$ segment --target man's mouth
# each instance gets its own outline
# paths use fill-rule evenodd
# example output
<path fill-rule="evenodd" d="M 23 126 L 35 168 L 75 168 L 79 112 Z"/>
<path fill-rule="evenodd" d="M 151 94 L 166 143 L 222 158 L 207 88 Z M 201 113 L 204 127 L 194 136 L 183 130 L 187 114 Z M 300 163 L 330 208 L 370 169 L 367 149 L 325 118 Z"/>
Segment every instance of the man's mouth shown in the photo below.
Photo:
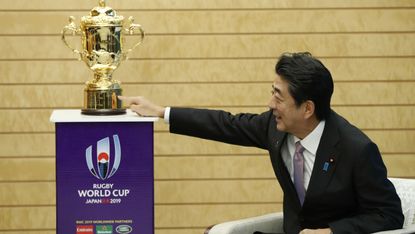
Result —
<path fill-rule="evenodd" d="M 281 119 L 281 117 L 277 114 L 274 113 L 275 119 L 276 121 L 280 121 Z"/>

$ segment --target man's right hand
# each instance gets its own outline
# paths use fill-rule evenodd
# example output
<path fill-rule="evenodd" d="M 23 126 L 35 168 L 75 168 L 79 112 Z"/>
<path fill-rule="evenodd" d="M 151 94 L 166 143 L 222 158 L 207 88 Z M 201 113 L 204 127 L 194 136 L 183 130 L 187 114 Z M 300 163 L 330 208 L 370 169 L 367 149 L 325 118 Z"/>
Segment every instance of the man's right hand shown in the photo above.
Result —
<path fill-rule="evenodd" d="M 164 118 L 165 107 L 160 106 L 153 103 L 141 96 L 133 97 L 118 96 L 118 98 L 122 101 L 123 101 L 124 106 L 125 106 L 129 108 L 134 112 L 141 116 L 147 116 Z"/>

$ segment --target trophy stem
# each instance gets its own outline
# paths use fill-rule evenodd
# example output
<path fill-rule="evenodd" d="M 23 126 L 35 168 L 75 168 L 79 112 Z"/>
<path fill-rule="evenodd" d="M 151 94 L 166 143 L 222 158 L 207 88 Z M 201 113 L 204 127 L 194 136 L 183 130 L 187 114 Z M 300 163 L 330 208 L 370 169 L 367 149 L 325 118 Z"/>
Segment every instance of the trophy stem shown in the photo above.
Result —
<path fill-rule="evenodd" d="M 99 83 L 97 82 L 107 81 L 111 81 L 112 79 L 112 74 L 106 73 L 94 73 L 94 82 Z"/>

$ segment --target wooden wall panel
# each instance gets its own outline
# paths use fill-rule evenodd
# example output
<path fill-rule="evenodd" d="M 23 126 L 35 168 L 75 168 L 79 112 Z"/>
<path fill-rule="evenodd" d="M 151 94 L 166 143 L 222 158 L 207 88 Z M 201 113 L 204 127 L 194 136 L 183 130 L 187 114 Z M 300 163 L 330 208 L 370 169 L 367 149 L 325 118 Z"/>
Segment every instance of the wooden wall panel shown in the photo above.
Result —
<path fill-rule="evenodd" d="M 388 176 L 391 177 L 415 178 L 415 154 L 401 154 L 399 155 L 391 155 L 383 156 L 383 159 L 388 170 Z"/>
<path fill-rule="evenodd" d="M 168 157 L 170 156 L 156 158 L 155 174 L 155 178 L 167 180 L 172 179 L 221 179 L 225 178 L 240 179 L 248 179 L 253 178 L 264 179 L 275 178 L 270 161 L 269 157 L 264 155 L 235 156 L 231 155 L 222 156 L 220 155 L 215 155 L 214 157 L 204 156 L 196 156 L 189 157 Z M 175 168 L 180 168 L 180 170 L 174 169 Z"/>
<path fill-rule="evenodd" d="M 209 203 L 213 204 L 224 203 L 281 203 L 283 195 L 278 183 L 274 178 L 271 179 L 245 180 L 208 180 L 184 181 L 180 182 L 174 181 L 156 181 L 155 198 L 157 204 L 182 204 Z"/>
<path fill-rule="evenodd" d="M 128 16 L 134 16 L 137 22 L 141 24 L 148 35 L 158 34 L 221 33 L 231 34 L 236 33 L 246 34 L 251 33 L 282 33 L 305 32 L 309 33 L 322 32 L 375 32 L 380 31 L 401 32 L 415 29 L 415 23 L 412 19 L 415 9 L 392 9 L 388 10 L 370 9 L 361 10 L 316 10 L 312 11 L 300 10 L 262 10 L 228 11 L 168 11 L 164 12 L 156 11 L 119 11 L 118 14 Z M 3 34 L 59 34 L 68 21 L 70 15 L 75 17 L 77 25 L 86 11 L 66 12 L 68 11 L 38 12 L 33 11 L 25 12 L 17 12 L 13 11 L 0 14 L 0 27 Z"/>
<path fill-rule="evenodd" d="M 16 206 L 51 205 L 56 205 L 56 201 L 55 182 L 42 182 L 36 181 L 34 182 L 6 183 L 2 183 L 0 187 L 0 206 Z"/>
<path fill-rule="evenodd" d="M 208 83 L 204 84 L 171 84 L 167 85 L 161 84 L 147 84 L 133 85 L 127 84 L 123 86 L 124 91 L 124 95 L 130 96 L 138 93 L 143 96 L 152 97 L 153 101 L 162 105 L 179 106 L 212 106 L 216 105 L 227 106 L 237 106 L 241 103 L 248 106 L 267 106 L 270 99 L 271 83 Z M 0 85 L 0 100 L 5 100 L 0 103 L 0 108 L 51 108 L 55 107 L 60 108 L 80 108 L 83 102 L 83 85 L 64 85 L 52 84 L 50 85 Z M 332 105 L 414 105 L 415 101 L 412 95 L 415 86 L 415 82 L 349 82 L 335 84 L 335 91 L 332 98 Z M 252 95 L 245 95 L 248 93 L 252 93 Z M 368 93 L 372 95 L 365 95 Z"/>
<path fill-rule="evenodd" d="M 390 131 L 374 130 L 376 131 L 367 131 L 365 132 L 373 141 L 378 143 L 380 151 L 388 153 L 396 152 L 397 153 L 409 153 L 415 151 L 414 141 L 415 143 L 415 130 L 401 131 L 392 130 Z"/>
<path fill-rule="evenodd" d="M 342 115 L 352 123 L 363 130 L 372 129 L 415 129 L 415 122 L 413 118 L 415 115 L 415 106 L 334 106 L 333 110 Z M 1 111 L 3 121 L 0 124 L 0 132 L 5 133 L 53 133 L 55 128 L 54 124 L 49 121 L 49 118 L 53 110 L 51 109 L 6 109 Z M 265 107 L 211 107 L 211 109 L 223 109 L 232 113 L 261 113 L 269 109 Z M 161 120 L 155 123 L 155 132 L 167 132 L 169 126 Z"/>
<path fill-rule="evenodd" d="M 55 139 L 54 134 L 48 133 L 50 134 L 0 134 L 0 147 L 2 152 L 0 157 L 29 157 L 33 156 L 37 157 L 42 156 L 55 156 Z"/>
<path fill-rule="evenodd" d="M 117 9 L 188 9 L 192 10 L 209 9 L 247 9 L 280 8 L 308 8 L 312 9 L 319 8 L 384 8 L 410 7 L 414 7 L 415 3 L 411 0 L 396 0 L 392 1 L 388 0 L 355 0 L 343 1 L 321 0 L 298 0 L 294 1 L 286 0 L 281 1 L 263 0 L 258 0 L 254 1 L 248 0 L 229 1 L 215 0 L 206 1 L 204 0 L 177 0 L 173 1 L 157 0 L 147 1 L 149 0 L 128 0 L 118 1 L 108 1 L 109 5 Z M 97 5 L 92 1 L 75 0 L 68 2 L 57 2 L 53 0 L 37 0 L 39 1 L 25 0 L 14 1 L 12 0 L 3 0 L 0 10 L 36 10 L 79 9 L 88 10 Z"/>
<path fill-rule="evenodd" d="M 231 60 L 225 59 L 209 60 L 205 59 L 195 60 L 184 59 L 176 60 L 129 60 L 123 63 L 114 73 L 114 78 L 120 80 L 124 84 L 141 84 L 145 83 L 152 84 L 160 83 L 167 85 L 174 83 L 186 84 L 190 83 L 221 82 L 237 83 L 242 82 L 255 82 L 272 83 L 274 76 L 275 59 L 241 59 Z M 1 72 L 0 84 L 25 84 L 29 85 L 36 84 L 83 84 L 88 80 L 92 79 L 93 74 L 82 61 L 74 60 L 58 60 L 0 61 Z M 366 81 L 407 81 L 414 80 L 415 68 L 415 58 L 388 58 L 321 58 L 322 62 L 329 68 L 335 82 Z"/>
<path fill-rule="evenodd" d="M 134 58 L 170 59 L 187 58 L 251 58 L 274 58 L 287 51 L 309 51 L 314 54 L 323 57 L 353 56 L 410 56 L 415 54 L 415 50 L 412 45 L 415 38 L 414 33 L 401 33 L 397 36 L 389 33 L 375 33 L 371 34 L 309 34 L 259 35 L 180 35 L 149 35 L 146 40 L 139 49 L 133 51 L 129 57 Z M 0 37 L 0 45 L 4 46 L 0 55 L 0 60 L 9 59 L 72 59 L 76 57 L 63 44 L 58 36 L 30 36 L 6 36 Z M 380 51 L 378 45 L 383 45 Z"/>
<path fill-rule="evenodd" d="M 260 112 L 267 109 L 270 85 L 273 81 L 276 58 L 284 51 L 309 51 L 321 59 L 331 71 L 335 82 L 333 108 L 361 129 L 378 144 L 390 176 L 415 178 L 415 104 L 413 94 L 415 85 L 415 2 L 411 0 L 352 0 L 348 1 L 314 0 L 283 1 L 257 0 L 224 1 L 220 0 L 125 0 L 107 2 L 123 16 L 133 16 L 147 30 L 146 42 L 115 72 L 114 78 L 122 80 L 125 95 L 143 95 L 163 105 L 203 107 L 225 109 L 232 112 Z M 4 0 L 0 6 L 0 103 L 0 233 L 52 234 L 55 229 L 55 186 L 55 154 L 54 125 L 48 122 L 52 109 L 81 107 L 83 83 L 92 77 L 92 72 L 62 44 L 59 34 L 69 15 L 84 16 L 98 1 Z M 155 164 L 156 234 L 201 234 L 205 227 L 223 221 L 281 210 L 281 191 L 276 182 L 266 151 L 259 149 L 235 146 L 170 134 L 167 126 L 160 120 L 155 126 Z"/>
<path fill-rule="evenodd" d="M 9 207 L 0 207 L 0 214 L 2 214 L 2 222 L 0 222 L 0 230 L 11 230 L 15 229 L 19 230 L 23 232 L 28 229 L 54 229 L 56 221 L 55 210 L 55 206 L 35 206 Z"/>
<path fill-rule="evenodd" d="M 50 157 L 46 158 L 0 158 L 0 167 L 2 171 L 0 178 L 0 182 L 5 182 L 4 186 L 11 186 L 7 183 L 21 181 L 55 181 L 55 159 Z M 9 190 L 3 190 L 5 192 Z M 7 187 L 1 188 L 3 189 Z"/>
<path fill-rule="evenodd" d="M 264 204 L 228 204 L 206 205 L 180 205 L 158 206 L 155 207 L 155 211 L 156 227 L 206 227 L 223 221 L 229 219 L 235 219 L 239 217 L 248 217 L 270 213 L 282 210 L 282 204 L 274 203 Z"/>
<path fill-rule="evenodd" d="M 334 107 L 334 110 L 338 113 L 342 115 L 346 118 L 353 124 L 362 129 L 379 129 L 383 130 L 390 129 L 415 129 L 415 122 L 413 117 L 415 114 L 415 107 L 410 105 L 406 106 L 404 105 L 400 106 L 396 105 L 388 105 L 384 106 L 354 106 Z"/>

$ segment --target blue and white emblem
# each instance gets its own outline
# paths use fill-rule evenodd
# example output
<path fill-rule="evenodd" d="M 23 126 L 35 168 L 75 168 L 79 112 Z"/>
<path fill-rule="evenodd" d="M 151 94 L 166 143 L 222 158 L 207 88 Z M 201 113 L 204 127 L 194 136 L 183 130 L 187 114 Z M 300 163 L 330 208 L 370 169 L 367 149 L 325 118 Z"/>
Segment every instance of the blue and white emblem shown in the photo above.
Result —
<path fill-rule="evenodd" d="M 96 153 L 97 170 L 95 169 L 92 156 L 93 146 L 91 145 L 87 148 L 85 153 L 86 157 L 86 162 L 89 170 L 93 176 L 99 179 L 104 180 L 109 178 L 113 176 L 118 169 L 121 159 L 121 148 L 119 139 L 118 135 L 113 135 L 114 149 L 114 161 L 111 169 L 110 137 L 103 138 L 97 142 Z"/>

